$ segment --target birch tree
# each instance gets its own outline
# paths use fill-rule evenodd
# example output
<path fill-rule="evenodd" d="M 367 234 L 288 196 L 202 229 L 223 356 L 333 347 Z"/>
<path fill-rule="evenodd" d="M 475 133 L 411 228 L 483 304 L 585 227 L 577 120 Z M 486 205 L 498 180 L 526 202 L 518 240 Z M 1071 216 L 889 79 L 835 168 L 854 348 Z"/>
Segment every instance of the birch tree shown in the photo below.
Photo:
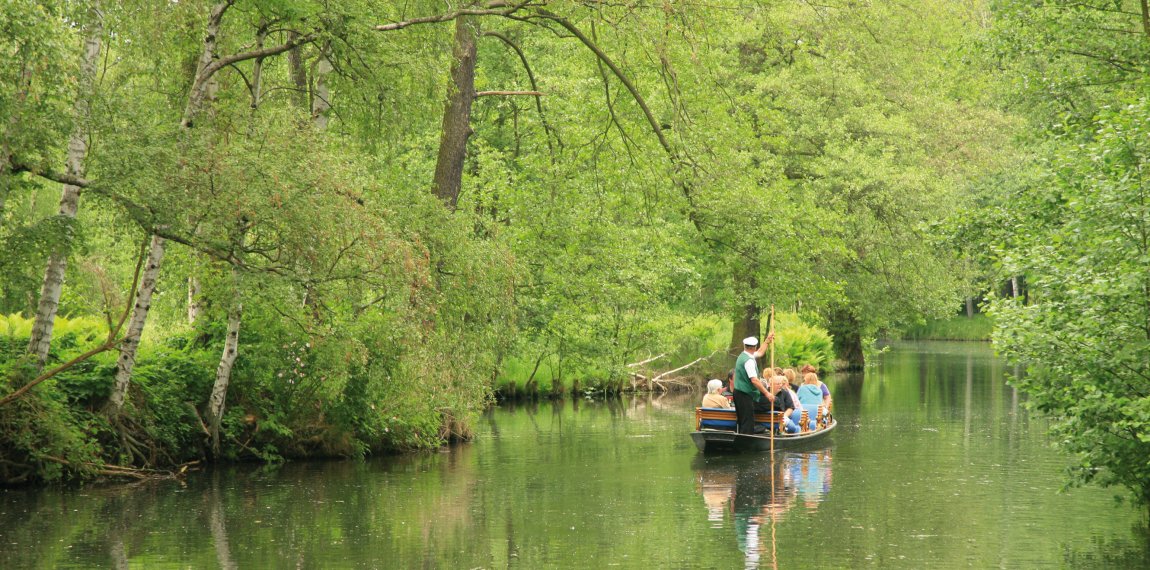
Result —
<path fill-rule="evenodd" d="M 85 177 L 85 159 L 89 145 L 90 115 L 91 99 L 94 93 L 98 59 L 100 55 L 103 25 L 99 2 L 93 2 L 89 11 L 81 60 L 78 90 L 74 112 L 76 121 L 67 149 L 66 170 L 68 176 Z M 63 244 L 51 253 L 45 273 L 36 315 L 29 342 L 29 352 L 35 356 L 37 372 L 43 369 L 51 345 L 52 331 L 65 278 L 69 243 L 72 237 L 70 224 Z M 60 200 L 59 215 L 69 221 L 74 220 L 77 214 L 81 187 L 64 183 Z"/>
<path fill-rule="evenodd" d="M 185 137 L 189 137 L 209 97 L 213 79 L 218 72 L 240 62 L 274 56 L 315 40 L 317 33 L 298 34 L 288 39 L 285 43 L 224 56 L 217 55 L 222 22 L 227 11 L 234 4 L 234 0 L 228 0 L 212 6 L 206 23 L 202 48 L 188 94 L 184 112 L 179 123 Z M 153 238 L 145 273 L 138 294 L 131 322 L 140 324 L 138 330 L 131 328 L 118 362 L 116 380 L 110 401 L 111 411 L 118 411 L 123 404 L 124 394 L 129 384 L 139 338 L 151 306 L 150 299 L 155 287 L 155 280 L 148 280 L 148 271 L 154 270 L 158 274 L 164 253 L 164 239 L 157 233 Z"/>

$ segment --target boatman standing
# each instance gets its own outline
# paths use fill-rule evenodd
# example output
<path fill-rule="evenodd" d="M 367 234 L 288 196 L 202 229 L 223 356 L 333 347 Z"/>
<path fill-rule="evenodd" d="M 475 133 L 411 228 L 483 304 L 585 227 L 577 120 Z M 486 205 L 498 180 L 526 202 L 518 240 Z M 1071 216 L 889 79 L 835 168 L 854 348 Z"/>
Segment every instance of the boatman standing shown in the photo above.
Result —
<path fill-rule="evenodd" d="M 756 359 L 763 356 L 767 346 L 774 341 L 774 334 L 770 333 L 761 348 L 756 337 L 748 337 L 743 340 L 744 350 L 738 357 L 735 367 L 734 398 L 737 421 L 737 432 L 746 434 L 763 433 L 766 429 L 755 424 L 754 416 L 755 412 L 766 413 L 771 412 L 775 396 L 769 391 L 759 373 Z"/>

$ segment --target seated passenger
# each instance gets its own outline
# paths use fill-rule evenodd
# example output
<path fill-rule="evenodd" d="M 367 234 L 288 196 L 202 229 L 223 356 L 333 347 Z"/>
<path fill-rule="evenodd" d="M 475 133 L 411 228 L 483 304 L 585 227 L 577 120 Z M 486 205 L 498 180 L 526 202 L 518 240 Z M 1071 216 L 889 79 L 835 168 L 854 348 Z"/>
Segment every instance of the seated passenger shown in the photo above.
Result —
<path fill-rule="evenodd" d="M 790 368 L 785 368 L 783 374 L 786 378 L 788 383 L 792 388 L 792 390 L 797 390 L 798 386 L 796 382 L 796 374 L 794 370 Z"/>
<path fill-rule="evenodd" d="M 823 407 L 824 405 L 825 412 L 829 414 L 832 402 L 831 395 L 828 387 L 820 379 L 819 383 L 819 387 L 822 393 Z M 803 366 L 801 370 L 804 375 L 808 373 L 817 373 L 817 369 L 813 366 L 808 364 Z"/>
<path fill-rule="evenodd" d="M 793 419 L 793 415 L 796 410 L 796 403 L 792 398 L 791 393 L 787 387 L 785 376 L 773 376 L 770 380 L 770 389 L 775 395 L 773 406 L 774 411 L 784 413 L 784 422 L 783 427 L 787 433 L 797 433 L 799 429 L 798 423 Z"/>
<path fill-rule="evenodd" d="M 787 390 L 794 405 L 794 410 L 790 415 L 790 417 L 796 425 L 801 427 L 802 407 L 800 403 L 796 392 L 797 388 L 792 386 L 786 379 L 785 376 L 780 376 L 783 380 L 783 388 Z"/>
<path fill-rule="evenodd" d="M 813 430 L 816 429 L 816 419 L 818 416 L 818 409 L 823 403 L 823 394 L 819 387 L 819 380 L 817 374 L 809 372 L 804 375 L 804 383 L 800 388 L 798 392 L 798 397 L 800 404 L 808 413 L 809 429 Z"/>
<path fill-rule="evenodd" d="M 701 407 L 706 408 L 718 408 L 729 409 L 731 406 L 727 398 L 722 394 L 723 388 L 723 382 L 718 379 L 711 379 L 707 385 L 708 392 L 702 399 Z"/>

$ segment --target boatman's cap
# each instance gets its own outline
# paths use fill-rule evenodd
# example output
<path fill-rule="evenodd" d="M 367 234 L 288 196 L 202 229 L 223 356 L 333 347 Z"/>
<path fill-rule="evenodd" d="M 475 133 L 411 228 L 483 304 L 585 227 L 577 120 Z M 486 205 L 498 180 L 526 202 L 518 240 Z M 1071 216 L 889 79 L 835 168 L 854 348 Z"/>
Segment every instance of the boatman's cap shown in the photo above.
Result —
<path fill-rule="evenodd" d="M 744 339 L 743 342 L 744 346 L 757 346 L 759 343 L 757 337 L 751 336 Z"/>

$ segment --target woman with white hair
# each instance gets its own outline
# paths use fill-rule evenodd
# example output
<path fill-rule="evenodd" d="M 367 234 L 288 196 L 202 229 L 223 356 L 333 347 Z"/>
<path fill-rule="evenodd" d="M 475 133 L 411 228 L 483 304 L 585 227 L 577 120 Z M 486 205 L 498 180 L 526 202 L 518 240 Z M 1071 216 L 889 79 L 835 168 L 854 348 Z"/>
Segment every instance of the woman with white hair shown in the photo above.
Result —
<path fill-rule="evenodd" d="M 701 407 L 706 408 L 718 408 L 729 409 L 731 406 L 727 398 L 722 394 L 723 386 L 723 382 L 718 379 L 713 379 L 708 382 L 707 386 L 708 392 L 703 398 Z"/>

